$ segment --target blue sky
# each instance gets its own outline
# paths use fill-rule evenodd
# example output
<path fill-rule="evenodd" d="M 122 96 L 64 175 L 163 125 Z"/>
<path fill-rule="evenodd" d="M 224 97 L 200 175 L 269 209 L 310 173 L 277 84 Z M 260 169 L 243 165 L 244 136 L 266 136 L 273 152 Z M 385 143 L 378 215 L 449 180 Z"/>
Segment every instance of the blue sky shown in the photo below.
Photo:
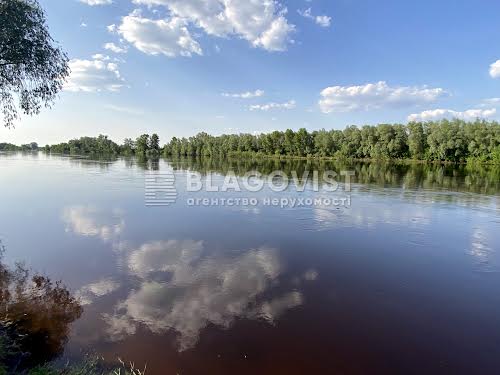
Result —
<path fill-rule="evenodd" d="M 46 12 L 51 33 L 71 57 L 72 76 L 54 107 L 33 118 L 23 117 L 14 129 L 0 129 L 0 141 L 54 143 L 77 137 L 104 134 L 119 142 L 126 138 L 156 132 L 164 142 L 174 136 L 188 136 L 204 131 L 213 134 L 247 132 L 251 133 L 305 127 L 311 130 L 325 128 L 343 129 L 347 125 L 405 122 L 412 119 L 428 120 L 447 117 L 500 119 L 500 22 L 500 1 L 433 1 L 275 0 L 39 0 Z"/>

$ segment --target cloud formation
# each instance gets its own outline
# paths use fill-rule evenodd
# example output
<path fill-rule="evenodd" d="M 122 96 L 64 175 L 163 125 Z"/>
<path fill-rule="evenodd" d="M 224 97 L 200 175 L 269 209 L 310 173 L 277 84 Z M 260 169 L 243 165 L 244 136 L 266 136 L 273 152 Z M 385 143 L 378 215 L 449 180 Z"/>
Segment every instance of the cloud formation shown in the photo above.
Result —
<path fill-rule="evenodd" d="M 293 42 L 290 35 L 295 31 L 295 26 L 289 23 L 285 17 L 287 10 L 277 0 L 133 0 L 136 5 L 162 6 L 168 9 L 172 18 L 177 18 L 188 21 L 190 25 L 203 30 L 206 34 L 219 37 L 227 37 L 234 36 L 248 41 L 252 46 L 271 51 L 285 51 L 288 44 Z"/>
<path fill-rule="evenodd" d="M 261 97 L 266 93 L 262 90 L 256 90 L 252 92 L 249 91 L 241 93 L 232 93 L 234 94 L 228 93 L 222 93 L 221 95 L 224 97 L 238 98 L 247 99 L 259 97 Z"/>
<path fill-rule="evenodd" d="M 116 92 L 121 90 L 124 86 L 124 79 L 121 77 L 118 64 L 109 62 L 105 62 L 110 58 L 101 54 L 92 56 L 92 60 L 78 59 L 74 59 L 69 62 L 69 66 L 71 70 L 71 74 L 68 81 L 64 87 L 65 90 L 73 92 L 98 92 L 103 91 Z"/>
<path fill-rule="evenodd" d="M 497 61 L 491 64 L 489 72 L 491 77 L 494 78 L 500 78 L 500 60 L 497 60 Z"/>
<path fill-rule="evenodd" d="M 84 3 L 91 6 L 104 5 L 108 5 L 113 3 L 113 0 L 80 0 L 80 2 Z"/>
<path fill-rule="evenodd" d="M 290 100 L 290 101 L 283 103 L 273 103 L 273 102 L 265 104 L 261 104 L 253 105 L 249 106 L 250 111 L 257 111 L 257 110 L 261 111 L 282 110 L 290 110 L 295 108 L 296 106 L 296 101 L 294 100 Z"/>
<path fill-rule="evenodd" d="M 496 97 L 494 98 L 489 98 L 484 100 L 484 103 L 492 105 L 500 105 L 500 98 Z"/>
<path fill-rule="evenodd" d="M 408 121 L 429 121 L 442 119 L 449 118 L 456 118 L 464 120 L 474 120 L 477 118 L 485 118 L 493 116 L 496 114 L 496 109 L 472 109 L 460 112 L 448 109 L 437 109 L 424 111 L 416 114 L 412 114 L 408 116 Z"/>
<path fill-rule="evenodd" d="M 313 16 L 312 14 L 312 10 L 313 9 L 309 8 L 308 9 L 301 11 L 303 10 L 298 10 L 298 13 L 305 18 L 313 20 L 315 23 L 322 27 L 327 27 L 331 26 L 331 17 L 327 16 L 328 15 Z"/>
<path fill-rule="evenodd" d="M 187 21 L 178 17 L 174 17 L 168 20 L 156 20 L 144 18 L 137 12 L 130 13 L 130 15 L 123 17 L 121 25 L 117 29 L 119 34 L 127 41 L 136 47 L 140 51 L 150 55 L 157 55 L 162 54 L 168 57 L 175 57 L 179 56 L 190 57 L 194 54 L 201 55 L 203 54 L 202 50 L 197 41 L 193 39 L 187 27 Z"/>
<path fill-rule="evenodd" d="M 319 102 L 320 109 L 323 113 L 340 112 L 347 112 L 361 110 L 373 110 L 388 106 L 393 107 L 401 107 L 433 102 L 447 95 L 447 92 L 443 88 L 414 87 L 391 87 L 384 81 L 378 81 L 380 82 L 357 86 L 337 86 L 325 88 L 321 93 L 321 98 Z"/>
<path fill-rule="evenodd" d="M 112 51 L 112 52 L 121 54 L 122 53 L 126 53 L 127 51 L 127 49 L 119 46 L 111 42 L 107 43 L 105 43 L 103 47 L 104 49 Z"/>

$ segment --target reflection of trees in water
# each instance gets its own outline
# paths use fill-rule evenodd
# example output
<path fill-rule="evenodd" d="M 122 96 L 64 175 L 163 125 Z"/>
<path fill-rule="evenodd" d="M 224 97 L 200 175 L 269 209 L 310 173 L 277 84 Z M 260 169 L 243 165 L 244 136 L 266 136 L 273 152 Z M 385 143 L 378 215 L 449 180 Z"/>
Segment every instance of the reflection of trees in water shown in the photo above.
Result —
<path fill-rule="evenodd" d="M 38 365 L 54 359 L 62 353 L 70 328 L 70 324 L 82 315 L 82 307 L 61 282 L 52 282 L 49 278 L 33 273 L 20 264 L 10 268 L 1 262 L 4 250 L 0 242 L 0 331 L 2 338 L 0 351 L 1 361 L 5 369 L 16 373 L 22 369 Z"/>
<path fill-rule="evenodd" d="M 217 158 L 183 158 L 170 160 L 171 166 L 178 170 L 192 170 L 203 174 L 213 172 L 225 174 L 232 170 L 236 175 L 242 176 L 249 171 L 255 170 L 265 175 L 279 169 L 291 176 L 292 171 L 296 171 L 299 178 L 307 170 L 311 171 L 316 170 L 320 172 L 330 170 L 338 172 L 346 170 L 354 170 L 355 176 L 351 179 L 355 183 L 385 187 L 401 187 L 414 189 L 447 190 L 462 192 L 469 192 L 494 195 L 498 195 L 500 191 L 500 166 L 490 165 L 468 165 L 396 162 L 372 162 L 289 159 L 285 160 L 264 158 L 257 159 L 231 158 L 227 159 Z"/>

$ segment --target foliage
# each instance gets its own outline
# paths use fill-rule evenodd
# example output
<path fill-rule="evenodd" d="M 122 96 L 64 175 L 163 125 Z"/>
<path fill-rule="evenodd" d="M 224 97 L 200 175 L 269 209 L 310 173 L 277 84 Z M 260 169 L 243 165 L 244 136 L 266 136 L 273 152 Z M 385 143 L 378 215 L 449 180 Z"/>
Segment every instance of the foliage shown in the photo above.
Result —
<path fill-rule="evenodd" d="M 91 137 L 83 137 L 79 139 L 70 140 L 68 143 L 63 143 L 46 147 L 45 146 L 45 151 L 52 153 L 79 155 L 118 155 L 120 152 L 120 147 L 106 136 L 100 134 L 97 138 Z"/>
<path fill-rule="evenodd" d="M 470 122 L 459 120 L 444 120 L 435 122 L 400 124 L 384 124 L 360 127 L 350 126 L 343 130 L 322 130 L 309 132 L 305 129 L 280 131 L 257 135 L 247 134 L 237 134 L 213 136 L 203 132 L 188 138 L 174 138 L 160 150 L 158 134 L 143 134 L 135 140 L 125 139 L 123 145 L 119 146 L 102 135 L 97 138 L 82 138 L 65 143 L 45 147 L 46 152 L 70 154 L 136 155 L 144 161 L 148 158 L 155 159 L 162 155 L 166 157 L 248 157 L 313 158 L 400 160 L 407 159 L 446 162 L 500 163 L 500 123 L 481 120 Z"/>
<path fill-rule="evenodd" d="M 493 150 L 492 155 L 492 160 L 494 164 L 496 164 L 500 165 L 500 146 L 498 146 Z"/>
<path fill-rule="evenodd" d="M 1 0 L 0 6 L 0 105 L 5 127 L 11 127 L 19 116 L 19 110 L 28 115 L 38 114 L 42 107 L 50 107 L 64 83 L 69 74 L 68 58 L 64 52 L 56 45 L 49 33 L 46 23 L 45 15 L 37 0 Z"/>
<path fill-rule="evenodd" d="M 291 157 L 324 157 L 366 159 L 407 159 L 458 162 L 463 162 L 472 157 L 483 162 L 493 161 L 496 148 L 500 147 L 500 125 L 496 122 L 477 121 L 469 123 L 459 120 L 402 124 L 355 127 L 351 125 L 344 130 L 322 130 L 309 132 L 305 129 L 300 129 L 296 132 L 289 130 L 282 132 L 277 131 L 267 134 L 254 135 L 248 134 L 213 136 L 203 133 L 187 138 L 173 138 L 164 148 L 163 155 L 168 156 L 210 156 L 223 157 L 241 155 L 257 155 Z"/>
<path fill-rule="evenodd" d="M 20 149 L 20 147 L 13 144 L 7 143 L 0 143 L 0 151 L 19 151 Z"/>
<path fill-rule="evenodd" d="M 144 134 L 137 138 L 137 139 L 135 143 L 135 150 L 136 154 L 143 155 L 145 155 L 149 148 L 150 141 L 150 137 L 148 134 Z"/>
<path fill-rule="evenodd" d="M 149 148 L 152 152 L 159 153 L 160 148 L 159 141 L 159 137 L 157 134 L 153 134 L 150 139 L 149 146 Z"/>
<path fill-rule="evenodd" d="M 19 146 L 13 145 L 15 144 L 5 143 L 0 143 L 0 151 L 5 151 L 9 152 L 16 151 L 38 151 L 38 145 L 36 142 L 32 142 L 32 143 Z"/>

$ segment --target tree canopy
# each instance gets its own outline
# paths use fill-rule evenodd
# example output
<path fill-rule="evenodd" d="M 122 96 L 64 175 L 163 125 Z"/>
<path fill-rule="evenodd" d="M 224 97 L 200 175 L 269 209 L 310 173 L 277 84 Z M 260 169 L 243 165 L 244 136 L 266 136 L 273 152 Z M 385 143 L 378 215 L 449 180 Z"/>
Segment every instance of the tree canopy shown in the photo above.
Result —
<path fill-rule="evenodd" d="M 141 157 L 158 158 L 161 152 L 168 157 L 210 157 L 251 156 L 304 157 L 348 159 L 404 159 L 451 162 L 483 162 L 500 164 L 500 123 L 481 120 L 470 122 L 459 120 L 444 120 L 435 122 L 400 124 L 382 124 L 375 126 L 349 126 L 343 130 L 318 130 L 310 132 L 305 129 L 280 131 L 263 134 L 234 134 L 213 136 L 203 132 L 188 138 L 174 138 L 161 149 L 158 135 L 143 134 L 134 141 L 128 137 L 120 146 L 102 135 L 96 138 L 85 137 L 57 145 L 45 147 L 46 152 L 70 154 L 135 155 Z M 16 146 L 4 144 L 6 151 Z"/>
<path fill-rule="evenodd" d="M 164 147 L 164 156 L 220 156 L 224 157 L 234 155 L 264 155 L 300 157 L 321 157 L 367 159 L 405 159 L 454 162 L 477 161 L 486 162 L 490 161 L 497 162 L 500 158 L 500 123 L 481 120 L 470 122 L 459 120 L 443 120 L 438 122 L 399 124 L 382 124 L 375 126 L 349 126 L 343 130 L 322 130 L 309 132 L 305 129 L 280 131 L 257 135 L 248 134 L 213 136 L 203 133 L 187 138 L 174 138 Z"/>
<path fill-rule="evenodd" d="M 0 104 L 4 126 L 11 127 L 19 116 L 21 112 L 27 115 L 38 114 L 43 107 L 50 107 L 64 83 L 70 72 L 67 55 L 58 47 L 49 33 L 44 12 L 36 0 L 0 0 Z"/>

